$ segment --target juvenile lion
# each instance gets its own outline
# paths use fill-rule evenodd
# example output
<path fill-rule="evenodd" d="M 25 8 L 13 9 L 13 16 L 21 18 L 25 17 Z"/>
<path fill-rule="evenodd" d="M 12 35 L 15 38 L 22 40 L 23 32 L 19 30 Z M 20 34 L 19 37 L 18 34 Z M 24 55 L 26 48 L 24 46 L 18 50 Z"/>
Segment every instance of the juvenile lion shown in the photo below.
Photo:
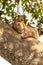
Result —
<path fill-rule="evenodd" d="M 16 19 L 14 23 L 12 23 L 12 28 L 13 28 L 20 34 L 22 35 L 20 36 L 24 39 L 30 37 L 37 39 L 38 39 L 39 36 L 37 28 L 30 26 L 32 25 L 27 25 L 24 23 L 24 19 L 23 16 L 20 16 L 20 17 Z"/>

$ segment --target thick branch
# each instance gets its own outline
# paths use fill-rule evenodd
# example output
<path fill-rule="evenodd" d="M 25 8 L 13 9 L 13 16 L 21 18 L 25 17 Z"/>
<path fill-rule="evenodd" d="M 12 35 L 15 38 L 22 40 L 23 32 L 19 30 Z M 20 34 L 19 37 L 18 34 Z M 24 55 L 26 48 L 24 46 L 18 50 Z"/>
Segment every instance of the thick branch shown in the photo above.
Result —
<path fill-rule="evenodd" d="M 0 55 L 6 59 L 10 62 L 11 62 L 12 65 L 43 65 L 43 44 L 42 44 L 38 41 L 32 38 L 25 39 L 21 39 L 20 33 L 19 35 L 15 30 L 14 30 L 7 25 L 7 24 L 2 22 L 1 20 L 0 23 Z"/>

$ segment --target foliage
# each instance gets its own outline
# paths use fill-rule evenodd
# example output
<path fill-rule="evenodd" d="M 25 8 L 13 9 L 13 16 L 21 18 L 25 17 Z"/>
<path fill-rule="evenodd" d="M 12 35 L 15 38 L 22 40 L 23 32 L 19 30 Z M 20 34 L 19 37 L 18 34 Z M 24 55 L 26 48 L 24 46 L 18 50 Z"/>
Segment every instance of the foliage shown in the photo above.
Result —
<path fill-rule="evenodd" d="M 38 20 L 37 21 L 37 26 L 40 22 L 41 23 L 43 24 L 43 4 L 42 0 L 40 0 L 38 3 L 38 0 L 21 0 L 23 8 L 23 10 L 27 12 L 32 14 L 32 20 L 31 21 L 34 19 Z M 17 12 L 14 11 L 14 7 L 15 8 L 17 4 L 19 5 L 20 0 L 0 0 L 0 19 L 5 20 L 3 21 L 9 22 L 9 18 L 8 20 L 6 16 L 7 16 L 12 18 L 13 21 L 13 18 L 17 16 Z M 42 33 L 43 33 L 43 29 L 41 28 Z M 25 18 L 26 18 L 26 17 L 25 16 Z"/>
<path fill-rule="evenodd" d="M 7 16 L 12 17 L 13 18 L 15 14 L 14 10 L 15 4 L 12 0 L 1 0 L 0 3 L 0 19 L 4 19 L 6 22 L 9 21 L 6 17 Z"/>

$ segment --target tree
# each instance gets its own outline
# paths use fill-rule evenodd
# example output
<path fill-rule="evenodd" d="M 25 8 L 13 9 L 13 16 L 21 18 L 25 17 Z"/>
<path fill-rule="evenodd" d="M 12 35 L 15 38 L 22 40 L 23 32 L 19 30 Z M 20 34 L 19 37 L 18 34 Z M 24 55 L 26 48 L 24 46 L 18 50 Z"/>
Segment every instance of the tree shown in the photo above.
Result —
<path fill-rule="evenodd" d="M 33 22 L 33 19 L 37 20 L 37 27 L 38 25 L 38 24 L 42 23 L 43 25 L 43 4 L 42 0 L 38 1 L 38 0 L 6 0 L 8 1 L 4 0 L 0 0 L 0 19 L 5 20 L 3 21 L 9 22 L 9 21 L 6 16 L 8 16 L 12 18 L 12 21 L 14 17 L 18 16 L 18 12 L 15 12 L 14 9 L 16 6 L 17 5 L 18 6 L 20 1 L 22 2 L 22 4 L 23 10 L 27 12 L 32 14 L 31 18 L 32 16 L 31 22 Z M 41 35 L 43 32 L 43 28 L 40 29 Z M 21 15 L 20 13 L 19 15 Z M 23 15 L 25 15 L 24 13 Z M 19 11 L 19 10 L 18 9 L 18 11 Z"/>
<path fill-rule="evenodd" d="M 43 44 L 39 41 L 37 39 L 31 38 L 25 39 L 21 39 L 21 34 L 19 34 L 9 26 L 7 26 L 9 25 L 5 23 L 0 21 L 0 55 L 5 59 L 11 63 L 11 65 L 43 65 Z"/>
<path fill-rule="evenodd" d="M 28 39 L 23 39 L 21 38 L 21 34 L 19 34 L 14 30 L 7 24 L 5 23 L 8 23 L 12 21 L 13 21 L 14 16 L 15 17 L 19 16 L 18 15 L 18 12 L 15 12 L 14 9 L 16 6 L 17 5 L 19 4 L 20 0 L 6 0 L 8 1 L 4 0 L 0 0 L 0 18 L 2 21 L 0 21 L 0 55 L 10 62 L 11 63 L 13 64 L 11 65 L 43 65 L 43 44 L 39 41 L 36 39 L 32 37 L 26 38 Z M 31 2 L 27 0 L 21 0 L 23 8 L 23 12 L 26 11 L 27 11 L 27 12 L 32 14 L 32 20 L 31 21 L 34 19 L 38 20 L 37 21 L 37 25 L 41 24 L 39 23 L 43 24 L 43 15 L 42 17 L 43 12 L 40 8 L 41 7 L 43 6 L 39 4 L 38 2 L 38 5 L 35 3 L 38 1 L 36 0 L 31 0 Z M 40 5 L 39 10 L 38 8 L 38 13 L 37 11 L 36 4 L 38 6 L 39 6 Z M 33 2 L 34 1 L 35 2 L 34 9 L 32 5 L 34 4 L 32 4 Z M 10 20 L 6 17 L 12 17 L 9 19 L 12 19 L 12 20 Z M 5 22 L 2 22 L 3 20 Z M 43 34 L 43 29 L 42 32 Z M 20 13 L 19 15 L 21 15 Z M 40 17 L 38 16 L 40 15 Z M 39 13 L 40 11 L 40 14 Z M 40 29 L 40 26 L 39 27 Z"/>

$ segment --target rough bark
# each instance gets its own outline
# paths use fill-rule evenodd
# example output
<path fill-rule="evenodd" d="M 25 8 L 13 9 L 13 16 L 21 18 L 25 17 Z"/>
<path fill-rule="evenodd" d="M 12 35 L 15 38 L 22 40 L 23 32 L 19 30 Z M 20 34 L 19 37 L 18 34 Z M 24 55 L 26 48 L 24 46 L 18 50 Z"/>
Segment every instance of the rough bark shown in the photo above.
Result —
<path fill-rule="evenodd" d="M 25 39 L 21 39 L 21 38 L 20 34 L 19 34 L 5 23 L 4 24 L 1 20 L 0 22 L 0 55 L 10 62 L 12 65 L 43 65 L 43 44 L 39 41 L 32 38 Z"/>

